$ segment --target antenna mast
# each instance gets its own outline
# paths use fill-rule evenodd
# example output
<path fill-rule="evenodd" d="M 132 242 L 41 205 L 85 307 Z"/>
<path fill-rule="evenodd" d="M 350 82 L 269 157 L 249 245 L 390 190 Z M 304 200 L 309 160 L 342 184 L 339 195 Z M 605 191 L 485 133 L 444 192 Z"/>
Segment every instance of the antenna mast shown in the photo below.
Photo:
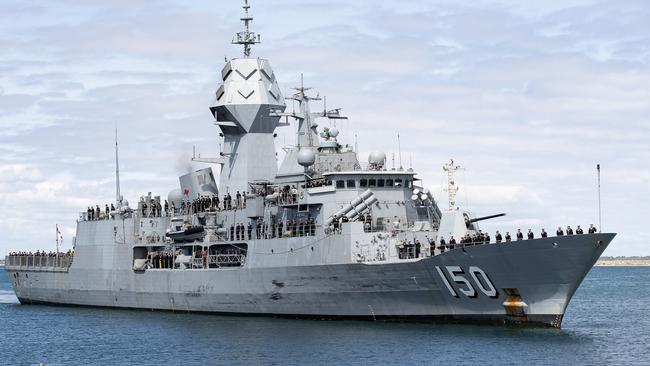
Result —
<path fill-rule="evenodd" d="M 601 187 L 600 164 L 597 164 L 597 177 L 598 197 L 598 213 L 599 223 L 598 228 L 600 234 L 602 231 L 602 224 L 601 203 Z"/>
<path fill-rule="evenodd" d="M 244 4 L 242 7 L 244 10 L 244 15 L 239 19 L 244 22 L 245 29 L 242 32 L 238 32 L 232 42 L 233 44 L 244 45 L 244 54 L 245 58 L 250 57 L 252 45 L 256 44 L 261 43 L 261 39 L 260 35 L 250 31 L 250 24 L 253 20 L 253 17 L 249 15 L 250 4 L 248 4 L 248 0 L 244 0 Z"/>
<path fill-rule="evenodd" d="M 447 189 L 449 198 L 449 210 L 457 210 L 456 201 L 456 194 L 459 188 L 455 183 L 454 175 L 456 171 L 462 169 L 460 165 L 455 165 L 453 159 L 451 159 L 450 162 L 444 165 L 443 168 L 447 173 L 448 181 L 448 185 Z"/>
<path fill-rule="evenodd" d="M 398 132 L 397 136 L 398 144 L 398 148 L 399 166 L 399 170 L 402 171 L 403 169 L 402 163 L 401 148 L 400 134 Z"/>
<path fill-rule="evenodd" d="M 118 140 L 117 127 L 115 130 L 115 148 L 116 170 L 116 203 L 119 208 L 121 205 L 120 178 L 119 177 L 119 165 L 118 144 Z"/>

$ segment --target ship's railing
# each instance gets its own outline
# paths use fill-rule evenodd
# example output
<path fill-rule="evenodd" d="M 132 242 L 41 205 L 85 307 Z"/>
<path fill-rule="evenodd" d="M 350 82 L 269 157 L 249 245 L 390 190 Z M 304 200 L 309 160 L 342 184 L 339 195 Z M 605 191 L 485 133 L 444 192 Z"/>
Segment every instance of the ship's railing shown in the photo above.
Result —
<path fill-rule="evenodd" d="M 247 255 L 241 254 L 218 254 L 216 255 L 208 255 L 208 264 L 213 265 L 219 267 L 238 267 L 243 266 Z"/>
<path fill-rule="evenodd" d="M 11 255 L 6 257 L 5 264 L 5 268 L 8 270 L 33 271 L 58 272 L 67 272 L 73 261 L 73 256 L 62 252 L 61 254 L 52 256 L 50 255 Z"/>

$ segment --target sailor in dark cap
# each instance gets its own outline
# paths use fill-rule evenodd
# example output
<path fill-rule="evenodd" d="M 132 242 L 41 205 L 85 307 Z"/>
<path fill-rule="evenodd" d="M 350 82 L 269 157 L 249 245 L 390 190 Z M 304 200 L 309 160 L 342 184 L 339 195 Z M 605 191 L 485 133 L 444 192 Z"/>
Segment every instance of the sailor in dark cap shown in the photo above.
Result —
<path fill-rule="evenodd" d="M 516 237 L 518 241 L 521 240 L 523 240 L 523 234 L 520 229 L 517 229 Z"/>
<path fill-rule="evenodd" d="M 505 239 L 506 242 L 511 242 L 511 237 L 509 233 L 510 232 L 506 232 Z"/>
<path fill-rule="evenodd" d="M 542 228 L 541 231 L 541 237 L 543 238 L 547 238 L 548 235 L 544 228 Z"/>
<path fill-rule="evenodd" d="M 564 233 L 561 227 L 557 227 L 559 228 L 556 231 L 556 236 L 563 236 L 564 234 Z"/>
<path fill-rule="evenodd" d="M 527 238 L 530 239 L 534 239 L 534 235 L 531 229 L 529 227 L 527 234 Z"/>
<path fill-rule="evenodd" d="M 588 231 L 589 234 L 593 234 L 597 232 L 596 228 L 592 225 L 594 224 L 590 224 L 590 228 L 589 226 Z"/>
<path fill-rule="evenodd" d="M 570 226 L 567 226 L 566 231 L 566 235 L 573 235 L 573 231 Z"/>
<path fill-rule="evenodd" d="M 498 230 L 497 229 L 495 237 L 496 243 L 501 243 L 503 239 L 502 236 Z"/>

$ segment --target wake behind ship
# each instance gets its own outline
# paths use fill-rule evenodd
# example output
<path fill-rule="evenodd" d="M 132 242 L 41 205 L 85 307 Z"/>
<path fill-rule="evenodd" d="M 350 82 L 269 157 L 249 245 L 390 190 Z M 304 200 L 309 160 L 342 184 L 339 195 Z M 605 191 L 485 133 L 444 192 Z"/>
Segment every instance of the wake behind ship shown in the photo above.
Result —
<path fill-rule="evenodd" d="M 210 167 L 179 176 L 179 187 L 170 192 L 166 200 L 150 194 L 142 197 L 133 208 L 119 193 L 119 168 L 116 201 L 109 208 L 90 208 L 78 218 L 74 253 L 52 255 L 17 254 L 6 257 L 6 269 L 21 304 L 51 304 L 333 319 L 417 320 L 525 324 L 559 327 L 572 295 L 615 235 L 591 230 L 588 234 L 493 242 L 480 231 L 478 222 L 495 216 L 478 218 L 456 207 L 454 172 L 458 167 L 452 162 L 444 166 L 449 178 L 449 207 L 441 209 L 411 169 L 388 167 L 385 152 L 372 152 L 367 163 L 359 161 L 356 149 L 339 143 L 336 121 L 344 118 L 339 109 L 311 112 L 309 103 L 320 98 L 309 96 L 302 84 L 291 97 L 284 97 L 268 60 L 250 57 L 252 46 L 261 40 L 250 28 L 249 4 L 244 1 L 244 28 L 232 42 L 244 46 L 244 57 L 225 62 L 211 112 L 219 128 L 223 148 L 219 157 L 192 160 L 221 167 L 218 185 Z M 295 127 L 297 139 L 278 168 L 274 139 L 276 127 Z M 299 109 L 287 113 L 285 100 L 295 100 Z M 328 127 L 318 126 L 318 119 L 329 119 Z"/>

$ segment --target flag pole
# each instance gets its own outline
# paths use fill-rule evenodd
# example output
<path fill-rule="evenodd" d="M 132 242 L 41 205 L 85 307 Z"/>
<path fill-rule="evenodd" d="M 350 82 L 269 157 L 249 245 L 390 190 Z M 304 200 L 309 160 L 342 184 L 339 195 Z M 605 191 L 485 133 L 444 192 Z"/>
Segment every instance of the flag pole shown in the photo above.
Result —
<path fill-rule="evenodd" d="M 600 164 L 597 164 L 597 172 L 598 192 L 598 209 L 599 225 L 598 229 L 600 234 L 602 231 L 602 223 L 601 202 L 601 179 L 600 172 L 601 174 L 600 168 Z"/>
<path fill-rule="evenodd" d="M 56 266 L 58 266 L 59 248 L 59 233 L 58 224 L 55 224 L 56 232 Z"/>

